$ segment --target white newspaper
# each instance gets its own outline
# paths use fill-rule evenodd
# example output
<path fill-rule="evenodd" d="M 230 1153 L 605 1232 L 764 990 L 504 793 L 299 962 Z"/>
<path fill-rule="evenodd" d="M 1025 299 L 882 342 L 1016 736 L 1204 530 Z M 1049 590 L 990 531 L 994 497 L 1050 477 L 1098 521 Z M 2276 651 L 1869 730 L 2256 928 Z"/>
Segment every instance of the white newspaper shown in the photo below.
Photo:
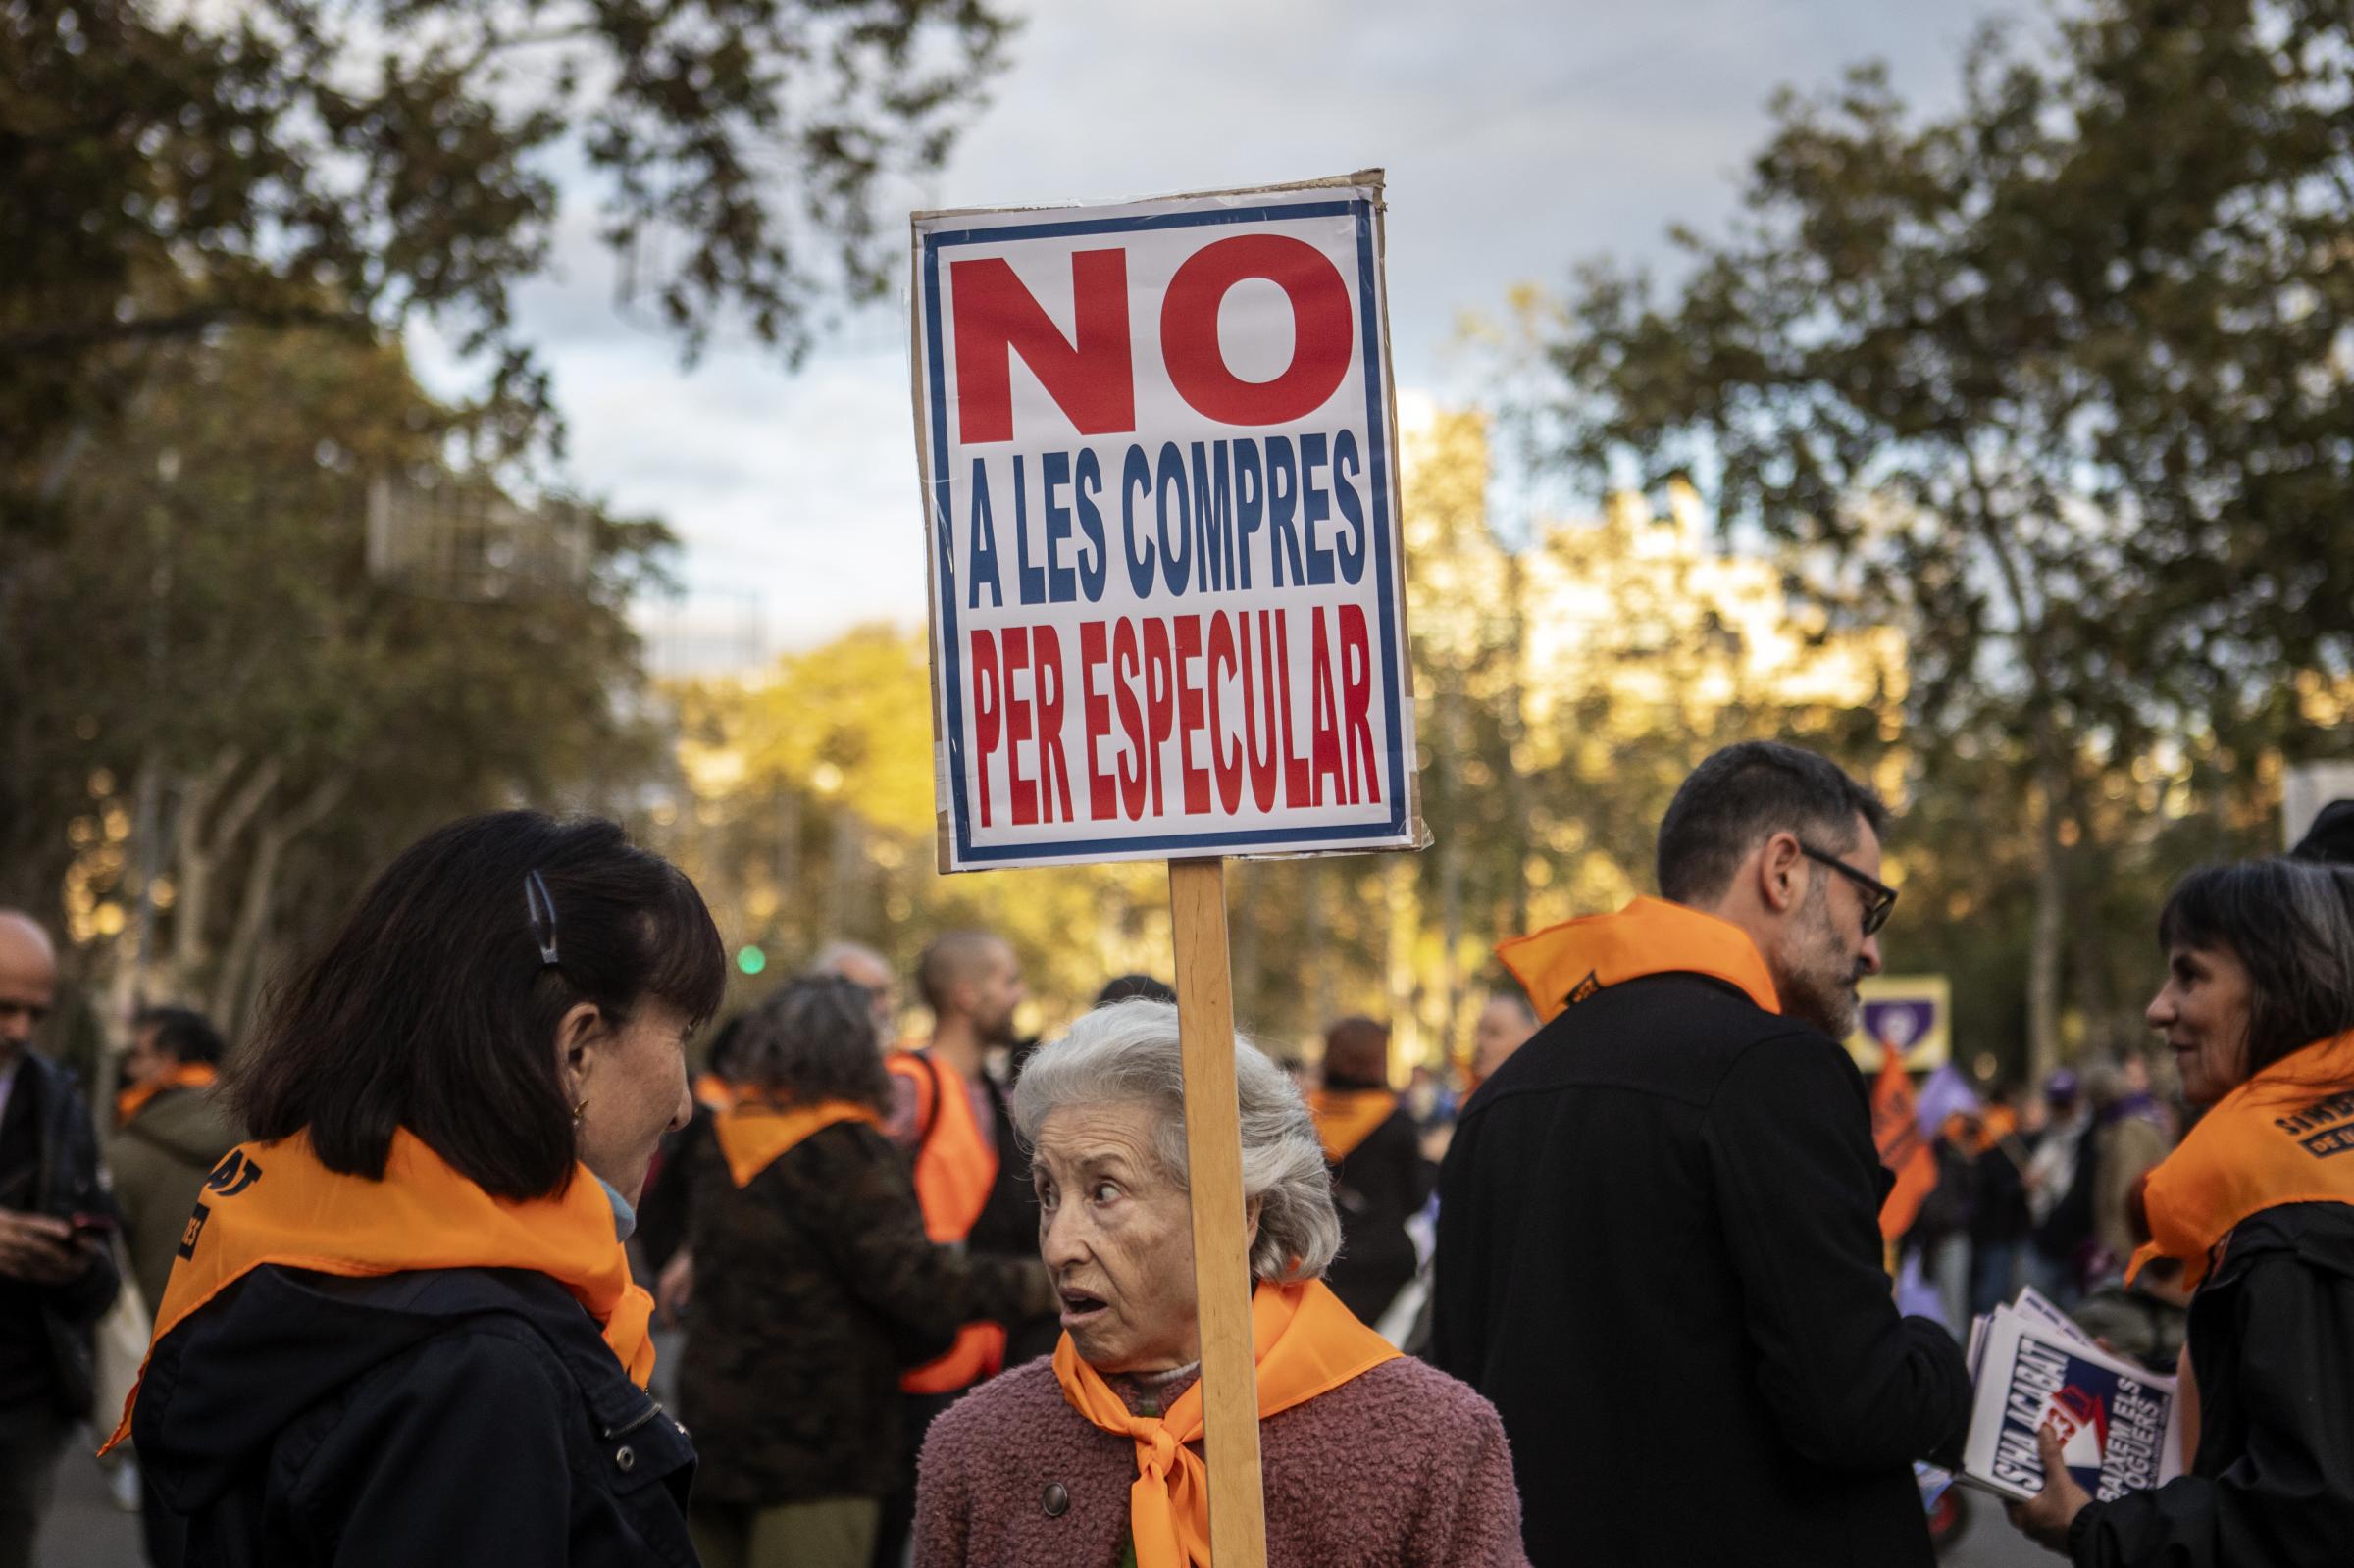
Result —
<path fill-rule="evenodd" d="M 2079 1485 L 2100 1501 L 2162 1484 L 2180 1472 L 2175 1382 L 2100 1348 L 2055 1307 L 2030 1290 L 1973 1326 L 1970 1354 L 1975 1395 L 1960 1480 L 2015 1499 L 2033 1497 L 2045 1483 L 2036 1433 L 2049 1422 L 2062 1436 L 2063 1462 Z"/>

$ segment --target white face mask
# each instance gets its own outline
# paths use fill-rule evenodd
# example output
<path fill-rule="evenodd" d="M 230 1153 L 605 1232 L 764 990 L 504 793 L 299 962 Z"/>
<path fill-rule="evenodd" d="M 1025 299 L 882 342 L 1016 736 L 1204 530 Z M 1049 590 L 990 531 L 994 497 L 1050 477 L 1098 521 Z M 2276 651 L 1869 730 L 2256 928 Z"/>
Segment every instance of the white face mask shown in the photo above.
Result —
<path fill-rule="evenodd" d="M 613 1211 L 618 1239 L 625 1242 L 633 1236 L 636 1225 L 636 1216 L 634 1208 L 611 1184 L 598 1177 L 599 1186 L 603 1190 Z"/>

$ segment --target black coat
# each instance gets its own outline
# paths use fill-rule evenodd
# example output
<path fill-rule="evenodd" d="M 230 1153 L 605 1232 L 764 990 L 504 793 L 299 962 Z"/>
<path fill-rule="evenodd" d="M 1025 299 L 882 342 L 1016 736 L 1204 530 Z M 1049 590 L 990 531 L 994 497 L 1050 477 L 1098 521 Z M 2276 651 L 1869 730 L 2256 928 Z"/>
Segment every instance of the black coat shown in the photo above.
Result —
<path fill-rule="evenodd" d="M 1509 1061 L 1466 1107 L 1441 1174 L 1433 1359 L 1495 1402 L 1511 1442 L 1531 1563 L 1766 1568 L 1923 1568 L 1933 1560 L 1910 1461 L 1959 1442 L 1970 1396 L 1962 1351 L 1935 1323 L 1898 1316 L 1884 1270 L 1876 1212 L 1888 1184 L 1873 1148 L 1865 1085 L 1845 1053 L 1812 1027 L 1766 1012 L 1728 985 L 1679 972 L 1627 981 L 1571 1005 Z"/>
<path fill-rule="evenodd" d="M 715 1138 L 700 1140 L 678 1175 L 691 1183 L 695 1282 L 678 1386 L 681 1413 L 696 1433 L 703 1459 L 697 1496 L 721 1503 L 763 1506 L 840 1497 L 882 1497 L 897 1483 L 902 1443 L 901 1372 L 944 1353 L 966 1321 L 1043 1313 L 1053 1301 L 1039 1259 L 984 1254 L 931 1242 L 903 1158 L 879 1131 L 844 1122 L 815 1132 L 738 1189 Z"/>
<path fill-rule="evenodd" d="M 169 1506 L 191 1518 L 188 1568 L 419 1568 L 695 1564 L 683 1514 L 695 1457 L 684 1430 L 627 1378 L 590 1318 L 553 1279 L 519 1270 L 422 1271 L 355 1281 L 267 1266 L 248 1275 L 168 1335 L 153 1350 L 132 1428 L 143 1472 Z"/>
<path fill-rule="evenodd" d="M 1395 1111 L 1332 1168 L 1335 1203 L 1342 1229 L 1342 1248 L 1324 1276 L 1327 1285 L 1362 1323 L 1374 1324 L 1419 1267 L 1419 1257 L 1406 1224 L 1427 1202 L 1431 1185 L 1429 1162 L 1422 1156 L 1419 1133 L 1404 1107 Z"/>
<path fill-rule="evenodd" d="M 2354 1206 L 2302 1202 L 2262 1211 L 2234 1229 L 2223 1260 L 2193 1298 L 2187 1329 L 2200 1400 L 2200 1434 L 2191 1474 L 2157 1489 L 2086 1506 L 2071 1529 L 2068 1553 L 2078 1568 L 2336 1568 L 2354 1559 Z"/>
<path fill-rule="evenodd" d="M 112 1219 L 115 1208 L 102 1181 L 92 1121 L 71 1071 L 26 1048 L 19 1050 L 16 1078 L 0 1122 L 0 1206 L 68 1220 L 78 1214 Z M 0 1277 L 0 1403 L 46 1393 L 59 1414 L 77 1420 L 93 1414 L 92 1329 L 114 1301 L 121 1280 L 110 1248 L 92 1248 L 85 1271 L 64 1285 L 48 1286 Z"/>

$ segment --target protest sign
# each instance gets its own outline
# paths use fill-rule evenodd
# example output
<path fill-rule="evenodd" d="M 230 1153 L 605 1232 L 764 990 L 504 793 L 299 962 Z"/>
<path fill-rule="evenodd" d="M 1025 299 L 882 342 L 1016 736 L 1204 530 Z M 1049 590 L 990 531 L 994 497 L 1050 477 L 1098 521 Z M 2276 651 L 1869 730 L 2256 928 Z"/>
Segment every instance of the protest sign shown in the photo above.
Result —
<path fill-rule="evenodd" d="M 1317 183 L 1100 206 L 924 213 L 914 217 L 913 365 L 918 448 L 928 529 L 940 866 L 949 871 L 1065 863 L 1411 847 L 1420 836 L 1398 519 L 1396 436 L 1383 288 L 1382 177 L 1374 171 Z"/>
<path fill-rule="evenodd" d="M 1880 975 L 1864 978 L 1857 986 L 1861 1000 L 1856 1026 L 1844 1044 L 1862 1071 L 1874 1072 L 1881 1067 L 1886 1046 L 1893 1045 L 1910 1071 L 1929 1071 L 1952 1060 L 1951 1031 L 1952 1007 L 1950 980 L 1943 975 Z"/>

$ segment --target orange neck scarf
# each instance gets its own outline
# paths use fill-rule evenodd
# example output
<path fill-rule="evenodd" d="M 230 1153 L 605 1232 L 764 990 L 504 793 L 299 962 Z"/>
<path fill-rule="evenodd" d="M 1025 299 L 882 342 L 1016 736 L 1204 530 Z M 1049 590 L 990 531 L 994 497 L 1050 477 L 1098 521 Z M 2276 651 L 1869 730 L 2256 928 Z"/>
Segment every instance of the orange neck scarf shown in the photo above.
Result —
<path fill-rule="evenodd" d="M 826 1101 L 792 1107 L 742 1101 L 715 1116 L 713 1130 L 735 1185 L 742 1189 L 778 1158 L 823 1128 L 852 1120 L 879 1127 L 879 1118 L 870 1108 L 845 1101 Z"/>
<path fill-rule="evenodd" d="M 218 1070 L 212 1063 L 184 1062 L 177 1064 L 159 1078 L 126 1087 L 118 1095 L 116 1101 L 117 1127 L 125 1126 L 155 1097 L 168 1089 L 208 1087 L 217 1082 Z"/>
<path fill-rule="evenodd" d="M 2157 1256 L 2173 1257 L 2184 1264 L 2184 1288 L 2195 1288 L 2208 1274 L 2217 1248 L 2239 1223 L 2263 1209 L 2288 1203 L 2319 1201 L 2354 1203 L 2354 1031 L 2305 1046 L 2254 1075 L 2219 1101 L 2148 1178 L 2142 1196 L 2153 1239 L 2133 1253 L 2127 1281 Z"/>
<path fill-rule="evenodd" d="M 1131 1529 L 1138 1568 L 1205 1568 L 1209 1563 L 1207 1474 L 1203 1460 L 1187 1445 L 1203 1436 L 1203 1397 L 1199 1380 L 1158 1418 L 1134 1415 L 1099 1373 L 1080 1359 L 1067 1333 L 1058 1343 L 1052 1364 L 1067 1402 L 1098 1429 L 1133 1440 L 1138 1475 L 1131 1491 Z M 1259 1420 L 1305 1402 L 1399 1355 L 1396 1349 L 1354 1317 L 1321 1281 L 1287 1286 L 1259 1285 L 1252 1306 Z"/>
<path fill-rule="evenodd" d="M 691 1087 L 692 1096 L 700 1104 L 716 1112 L 726 1111 L 735 1101 L 738 1095 L 735 1087 L 717 1072 L 705 1071 L 694 1079 Z"/>
<path fill-rule="evenodd" d="M 1637 897 L 1618 913 L 1578 918 L 1499 944 L 1496 953 L 1525 988 L 1541 1022 L 1550 1022 L 1572 1003 L 1586 999 L 1596 990 L 1645 976 L 1672 972 L 1703 974 L 1738 987 L 1766 1012 L 1780 1013 L 1777 990 L 1762 956 L 1747 933 L 1731 923 L 1690 907 L 1656 898 Z"/>
<path fill-rule="evenodd" d="M 426 1143 L 404 1129 L 395 1131 L 383 1180 L 329 1171 L 314 1154 L 307 1135 L 237 1146 L 213 1170 L 190 1220 L 156 1317 L 155 1341 L 256 1267 L 276 1265 L 357 1279 L 433 1269 L 516 1268 L 547 1275 L 562 1284 L 602 1330 L 604 1340 L 634 1383 L 644 1388 L 652 1370 L 651 1296 L 633 1282 L 605 1189 L 585 1166 L 577 1166 L 563 1195 L 518 1202 L 494 1197 L 454 1170 Z M 108 1448 L 128 1435 L 138 1391 L 134 1385 Z"/>
<path fill-rule="evenodd" d="M 1373 1130 L 1383 1124 L 1396 1110 L 1399 1096 L 1389 1090 L 1319 1090 L 1309 1097 L 1309 1104 L 1327 1161 L 1336 1165 L 1356 1148 Z"/>

